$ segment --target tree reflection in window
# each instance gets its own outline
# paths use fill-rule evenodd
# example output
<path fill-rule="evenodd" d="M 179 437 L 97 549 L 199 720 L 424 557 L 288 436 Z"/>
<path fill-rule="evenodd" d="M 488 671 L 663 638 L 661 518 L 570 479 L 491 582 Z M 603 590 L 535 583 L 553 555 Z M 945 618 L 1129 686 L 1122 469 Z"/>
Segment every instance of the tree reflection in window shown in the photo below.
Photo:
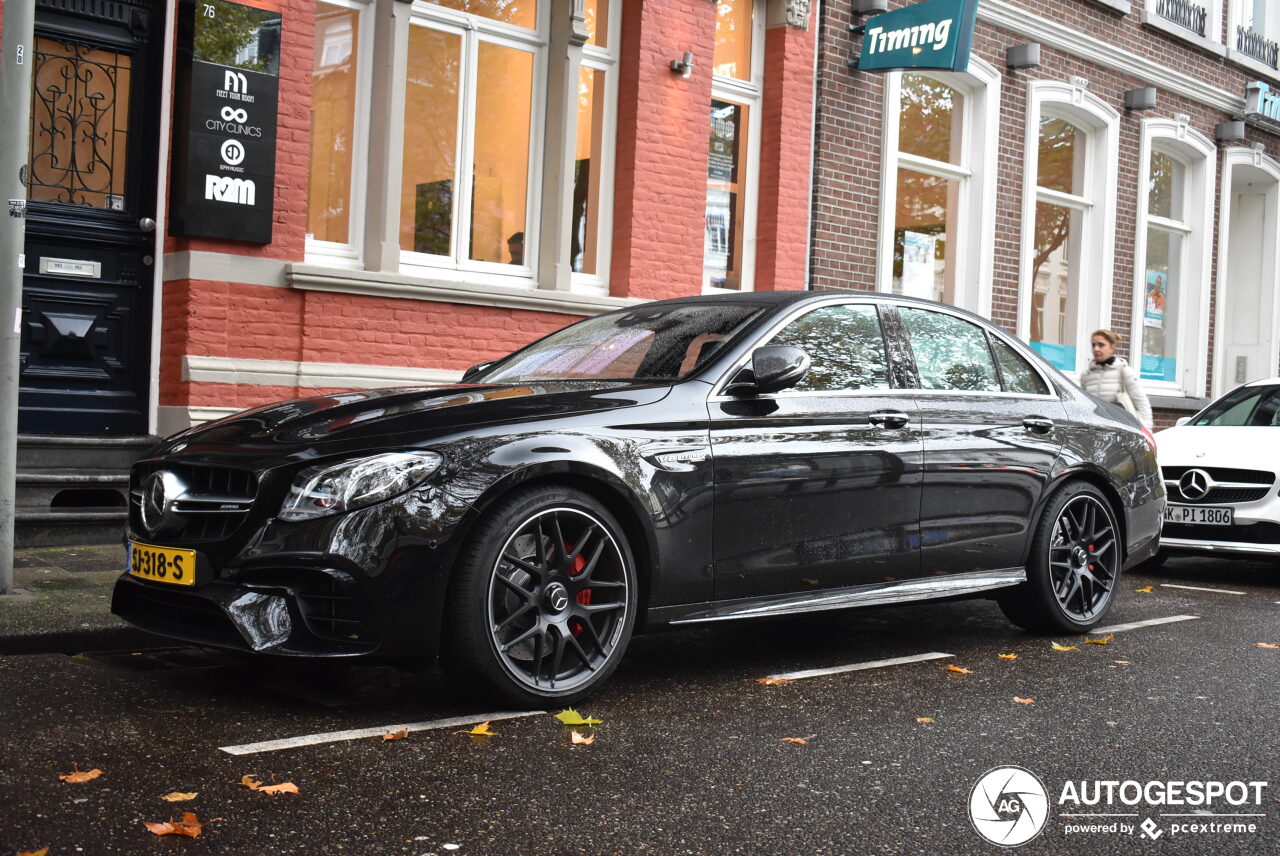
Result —
<path fill-rule="evenodd" d="M 811 367 L 800 383 L 794 388 L 798 391 L 842 391 L 889 388 L 888 371 L 883 338 L 876 309 L 872 306 L 853 306 L 845 305 L 818 309 L 808 313 L 787 326 L 769 343 L 773 345 L 790 345 L 802 348 L 811 358 Z"/>
<path fill-rule="evenodd" d="M 925 310 L 903 308 L 898 311 L 907 330 L 923 389 L 942 390 L 997 391 L 1001 388 L 985 332 L 976 325 L 951 315 Z"/>

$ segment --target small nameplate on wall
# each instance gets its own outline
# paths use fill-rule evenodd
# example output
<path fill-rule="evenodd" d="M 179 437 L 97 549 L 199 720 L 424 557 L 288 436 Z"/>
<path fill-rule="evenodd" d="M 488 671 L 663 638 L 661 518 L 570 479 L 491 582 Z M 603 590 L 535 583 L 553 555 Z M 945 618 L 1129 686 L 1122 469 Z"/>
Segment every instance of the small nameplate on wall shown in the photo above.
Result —
<path fill-rule="evenodd" d="M 101 279 L 101 263 L 96 261 L 86 261 L 69 259 L 42 257 L 39 264 L 39 273 L 44 274 Z"/>
<path fill-rule="evenodd" d="M 1239 356 L 1236 358 L 1235 375 L 1235 383 L 1245 383 L 1247 375 L 1247 356 Z"/>

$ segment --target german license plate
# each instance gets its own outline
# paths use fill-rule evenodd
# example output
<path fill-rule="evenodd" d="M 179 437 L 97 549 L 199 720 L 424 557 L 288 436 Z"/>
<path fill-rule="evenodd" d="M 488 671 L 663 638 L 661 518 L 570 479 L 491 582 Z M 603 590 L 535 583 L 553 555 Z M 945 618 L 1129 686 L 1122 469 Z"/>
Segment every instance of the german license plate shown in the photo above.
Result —
<path fill-rule="evenodd" d="M 129 574 L 143 579 L 175 585 L 191 586 L 195 585 L 196 575 L 196 551 L 153 546 L 130 541 L 127 556 L 127 570 Z"/>
<path fill-rule="evenodd" d="M 1233 507 L 1208 507 L 1177 505 L 1166 505 L 1164 520 L 1167 523 L 1195 525 L 1233 525 Z"/>

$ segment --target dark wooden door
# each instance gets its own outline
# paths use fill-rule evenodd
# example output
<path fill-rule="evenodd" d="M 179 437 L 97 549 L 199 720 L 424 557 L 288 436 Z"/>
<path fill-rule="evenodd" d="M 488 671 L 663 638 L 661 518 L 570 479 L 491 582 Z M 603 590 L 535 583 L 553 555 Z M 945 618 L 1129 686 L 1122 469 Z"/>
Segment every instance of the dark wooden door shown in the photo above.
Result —
<path fill-rule="evenodd" d="M 161 67 L 158 49 L 163 40 L 163 5 L 147 0 L 37 0 L 24 278 L 23 283 L 19 430 L 28 433 L 104 435 L 146 434 L 150 369 L 151 292 L 157 251 L 155 225 Z"/>

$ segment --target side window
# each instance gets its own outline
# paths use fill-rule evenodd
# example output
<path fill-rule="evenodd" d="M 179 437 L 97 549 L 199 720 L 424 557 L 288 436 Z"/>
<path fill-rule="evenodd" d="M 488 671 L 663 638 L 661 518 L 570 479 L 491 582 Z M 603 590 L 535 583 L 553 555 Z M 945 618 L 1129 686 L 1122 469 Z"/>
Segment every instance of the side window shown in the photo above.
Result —
<path fill-rule="evenodd" d="M 899 311 L 914 353 L 922 389 L 981 391 L 999 392 L 1001 388 L 985 332 L 978 326 L 954 316 L 933 311 L 902 307 Z"/>
<path fill-rule="evenodd" d="M 817 309 L 794 321 L 777 334 L 769 343 L 776 345 L 791 345 L 803 348 L 813 361 L 809 371 L 795 390 L 810 392 L 889 388 L 888 370 L 882 333 L 876 308 L 870 305 L 842 305 Z"/>
<path fill-rule="evenodd" d="M 1005 392 L 1037 394 L 1048 394 L 1049 391 L 1043 379 L 1022 356 L 1006 343 L 992 335 L 991 340 L 1004 382 Z"/>

